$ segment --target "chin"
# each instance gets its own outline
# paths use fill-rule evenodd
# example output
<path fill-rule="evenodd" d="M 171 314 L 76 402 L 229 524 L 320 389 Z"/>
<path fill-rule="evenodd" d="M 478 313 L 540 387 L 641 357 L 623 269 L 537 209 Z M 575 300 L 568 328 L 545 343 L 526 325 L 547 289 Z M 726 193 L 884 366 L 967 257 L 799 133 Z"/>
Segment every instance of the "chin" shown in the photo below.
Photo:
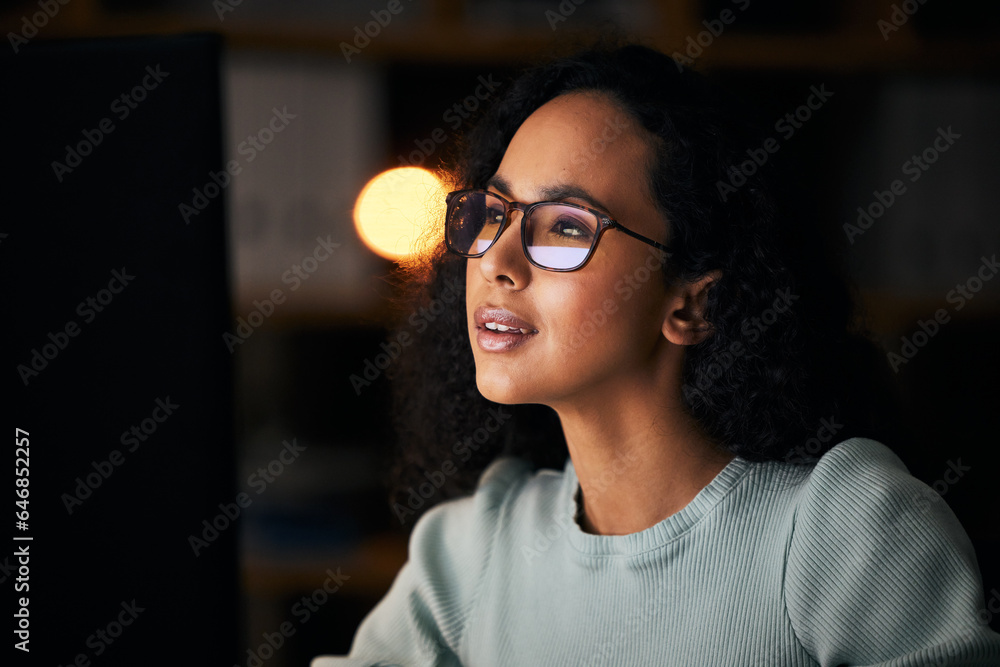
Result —
<path fill-rule="evenodd" d="M 565 388 L 559 387 L 541 387 L 535 378 L 528 381 L 514 379 L 508 374 L 500 372 L 493 372 L 485 373 L 477 368 L 476 381 L 478 390 L 487 400 L 504 405 L 511 405 L 532 404 L 553 406 L 553 396 L 561 396 Z"/>
<path fill-rule="evenodd" d="M 488 380 L 483 378 L 481 374 L 477 372 L 477 387 L 480 393 L 488 400 L 500 404 L 511 405 L 528 402 L 523 398 L 523 391 L 520 390 L 510 382 L 499 380 Z"/>
<path fill-rule="evenodd" d="M 499 404 L 508 405 L 535 403 L 544 403 L 544 391 L 540 394 L 536 379 L 510 373 L 502 364 L 490 363 L 477 363 L 476 374 L 477 389 L 488 400 Z"/>

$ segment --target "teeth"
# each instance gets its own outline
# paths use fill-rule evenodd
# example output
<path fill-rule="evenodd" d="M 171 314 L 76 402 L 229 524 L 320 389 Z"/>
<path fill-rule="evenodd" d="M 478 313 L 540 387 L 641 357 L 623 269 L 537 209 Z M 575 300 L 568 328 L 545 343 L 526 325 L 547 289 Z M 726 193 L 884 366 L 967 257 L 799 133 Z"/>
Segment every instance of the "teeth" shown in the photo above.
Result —
<path fill-rule="evenodd" d="M 484 325 L 487 329 L 495 331 L 515 333 L 526 334 L 535 333 L 532 329 L 512 327 L 494 322 L 485 322 Z"/>

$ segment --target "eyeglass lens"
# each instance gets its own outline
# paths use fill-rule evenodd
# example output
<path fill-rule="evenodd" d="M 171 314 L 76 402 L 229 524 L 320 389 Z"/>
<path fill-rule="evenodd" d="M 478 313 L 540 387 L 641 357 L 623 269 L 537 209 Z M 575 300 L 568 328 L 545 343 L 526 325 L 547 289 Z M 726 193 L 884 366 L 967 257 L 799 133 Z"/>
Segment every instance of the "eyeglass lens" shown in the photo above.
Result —
<path fill-rule="evenodd" d="M 553 202 L 536 205 L 530 208 L 528 220 L 522 220 L 525 243 L 530 259 L 538 265 L 554 269 L 570 269 L 579 266 L 586 260 L 600 227 L 600 220 L 592 213 L 572 206 Z M 476 255 L 483 253 L 492 245 L 505 219 L 505 202 L 499 198 L 486 192 L 468 192 L 460 195 L 449 208 L 446 229 L 447 239 L 452 248 L 463 254 Z"/>

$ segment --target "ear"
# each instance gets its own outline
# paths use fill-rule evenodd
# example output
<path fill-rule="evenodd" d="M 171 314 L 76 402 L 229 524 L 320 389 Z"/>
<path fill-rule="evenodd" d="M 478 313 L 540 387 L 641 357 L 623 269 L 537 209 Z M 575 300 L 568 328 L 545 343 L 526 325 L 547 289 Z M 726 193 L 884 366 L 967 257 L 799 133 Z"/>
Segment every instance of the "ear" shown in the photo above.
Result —
<path fill-rule="evenodd" d="M 695 282 L 679 284 L 668 292 L 665 317 L 662 327 L 662 332 L 666 339 L 677 345 L 694 345 L 706 339 L 712 332 L 713 326 L 703 318 L 708 292 L 712 285 L 721 278 L 721 272 L 717 270 L 710 272 Z"/>

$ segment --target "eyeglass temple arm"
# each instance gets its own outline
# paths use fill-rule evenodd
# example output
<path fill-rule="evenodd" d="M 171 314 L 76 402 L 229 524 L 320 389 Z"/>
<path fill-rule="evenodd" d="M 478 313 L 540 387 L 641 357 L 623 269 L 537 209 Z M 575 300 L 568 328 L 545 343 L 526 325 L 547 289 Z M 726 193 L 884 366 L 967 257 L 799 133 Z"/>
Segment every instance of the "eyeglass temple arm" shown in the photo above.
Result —
<path fill-rule="evenodd" d="M 635 232 L 614 221 L 610 221 L 611 225 L 621 230 L 621 231 L 634 238 L 650 245 L 670 255 L 670 248 L 651 239 Z"/>

